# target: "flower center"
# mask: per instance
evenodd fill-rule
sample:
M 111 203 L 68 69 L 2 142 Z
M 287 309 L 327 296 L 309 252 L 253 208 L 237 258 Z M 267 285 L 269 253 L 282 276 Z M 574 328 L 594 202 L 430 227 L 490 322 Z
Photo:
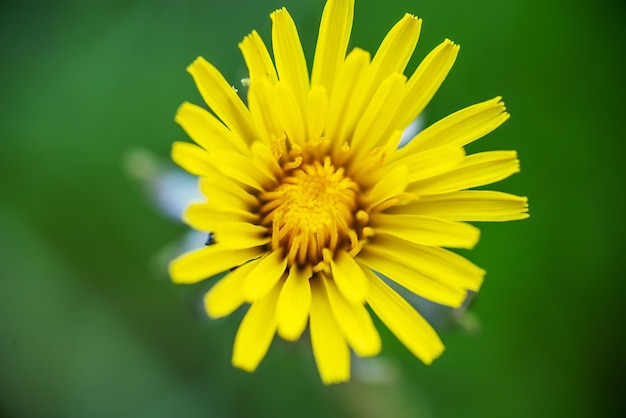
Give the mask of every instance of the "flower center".
M 334 253 L 337 249 L 345 248 L 349 250 L 355 247 L 363 234 L 358 232 L 362 227 L 360 220 L 364 220 L 364 212 L 358 210 L 357 199 L 359 192 L 359 185 L 346 175 L 343 168 L 335 168 L 332 164 L 329 156 L 322 162 L 314 161 L 289 170 L 278 186 L 272 191 L 263 193 L 260 197 L 264 204 L 261 210 L 263 226 L 271 226 L 271 245 L 274 250 L 281 248 L 285 250 L 290 264 L 317 266 L 324 258 L 325 249 Z

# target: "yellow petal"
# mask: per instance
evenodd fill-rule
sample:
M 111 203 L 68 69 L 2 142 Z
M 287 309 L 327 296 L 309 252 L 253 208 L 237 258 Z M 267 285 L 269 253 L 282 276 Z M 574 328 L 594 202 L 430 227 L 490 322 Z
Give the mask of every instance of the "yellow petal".
M 326 89 L 320 86 L 315 86 L 310 91 L 308 105 L 308 141 L 315 141 L 320 139 L 325 129 L 328 115 L 328 98 L 326 93 Z
M 393 124 L 394 127 L 404 129 L 420 114 L 432 98 L 446 77 L 453 65 L 456 59 L 460 47 L 447 39 L 431 52 L 420 64 L 409 80 L 407 84 Z
M 293 90 L 289 84 L 282 80 L 277 83 L 276 91 L 279 101 L 278 116 L 282 126 L 288 137 L 291 142 L 303 146 L 306 142 L 306 128 L 304 119 L 304 115 L 302 111 L 306 107 L 299 105 Z
M 465 153 L 462 147 L 438 147 L 426 151 L 413 153 L 405 157 L 390 165 L 391 168 L 397 164 L 404 164 L 407 168 L 409 172 L 409 180 L 413 182 L 436 176 L 450 171 L 464 161 Z M 390 156 L 389 160 L 393 162 L 396 152 Z
M 389 126 L 395 114 L 399 104 L 402 91 L 406 78 L 403 74 L 393 74 L 385 79 L 376 92 L 357 123 L 356 128 L 351 141 L 351 145 L 357 154 L 361 155 L 379 145 L 389 136 Z
M 402 74 L 413 52 L 418 40 L 421 28 L 421 20 L 407 13 L 390 31 L 381 44 L 370 65 L 364 78 L 359 84 L 359 88 L 352 100 L 351 107 L 347 119 L 349 121 L 362 114 L 364 108 L 370 101 L 375 92 L 379 87 L 390 75 L 395 73 Z
M 175 120 L 196 143 L 208 151 L 212 151 L 218 149 L 227 149 L 241 153 L 245 155 L 249 155 L 249 150 L 241 138 L 234 134 L 219 121 L 210 113 L 206 110 L 198 106 L 186 102 L 181 105 L 176 114 Z
M 329 0 L 326 4 L 322 16 L 314 59 L 311 80 L 312 86 L 323 86 L 329 94 L 332 93 L 335 82 L 345 57 L 352 27 L 354 10 L 354 0 Z
M 340 147 L 348 139 L 348 135 L 351 134 L 357 119 L 355 118 L 352 124 L 348 124 L 347 117 L 354 103 L 355 96 L 360 92 L 361 83 L 369 63 L 370 57 L 369 52 L 356 48 L 347 55 L 345 63 L 342 66 L 336 83 L 329 102 L 328 123 L 326 130 L 326 136 L 332 139 L 333 143 Z
M 280 118 L 277 104 L 279 100 L 275 90 L 267 79 L 258 79 L 250 85 L 248 95 L 248 101 L 251 115 L 258 130 L 262 135 L 265 142 L 271 144 L 272 138 L 279 138 L 283 136 L 284 132 Z
M 350 376 L 350 354 L 348 346 L 341 332 L 331 309 L 326 291 L 320 277 L 310 280 L 312 296 L 311 300 L 310 323 L 311 342 L 316 363 L 323 383 L 330 384 L 348 381 Z
M 338 288 L 344 297 L 354 303 L 362 303 L 366 298 L 368 290 L 367 283 L 367 279 L 361 268 L 349 254 L 342 250 L 337 252 L 336 260 L 331 260 L 331 267 L 332 275 Z
M 324 281 L 330 305 L 335 317 L 344 336 L 357 355 L 365 357 L 369 356 L 373 356 L 379 353 L 381 349 L 381 340 L 369 314 L 363 303 L 352 303 L 348 302 L 333 280 L 324 277 Z M 363 273 L 363 277 L 367 280 L 366 276 Z
M 402 211 L 418 214 L 435 216 L 455 221 L 499 222 L 524 219 L 528 218 L 528 198 L 495 191 L 471 190 L 439 195 L 425 196 L 418 202 L 410 204 L 403 208 L 398 208 L 398 212 Z
M 174 142 L 172 146 L 171 155 L 174 162 L 190 173 L 197 176 L 209 176 L 214 175 L 216 171 L 212 163 L 211 157 L 207 151 L 194 144 L 183 142 Z
M 460 222 L 455 222 L 435 217 L 409 214 L 396 214 L 374 213 L 371 217 L 370 225 L 374 228 L 377 234 L 381 233 L 389 234 L 416 244 L 430 246 L 437 246 L 453 248 L 465 248 L 469 249 L 474 247 L 478 241 L 480 234 L 479 229 L 466 223 Z
M 410 191 L 422 195 L 447 193 L 490 184 L 504 179 L 515 173 L 520 171 L 519 162 L 516 151 L 490 151 L 473 154 L 465 157 L 464 161 L 454 169 L 447 173 L 412 184 L 409 188 Z
M 372 291 L 368 297 L 368 303 L 376 314 L 394 334 L 412 353 L 426 364 L 430 364 L 435 359 L 440 356 L 444 349 L 443 344 L 434 330 L 409 304 L 379 278 L 370 271 L 369 275 Z
M 200 190 L 207 198 L 216 209 L 226 211 L 248 210 L 251 208 L 256 207 L 259 203 L 256 197 L 244 189 L 237 183 L 225 177 L 217 175 L 213 175 L 210 177 L 202 177 L 200 180 Z
M 408 169 L 403 165 L 399 165 L 389 172 L 368 192 L 363 196 L 365 201 L 368 205 L 369 210 L 370 210 L 381 203 L 402 193 L 405 191 L 408 183 Z
M 413 244 L 407 241 L 387 235 L 376 235 L 364 250 L 371 250 L 396 262 L 401 263 L 435 280 L 448 284 L 453 287 L 459 287 L 474 291 L 479 289 L 484 277 L 485 271 L 458 254 L 436 247 L 430 247 Z
M 278 163 L 269 146 L 264 143 L 258 141 L 253 143 L 251 148 L 253 160 L 257 168 L 262 171 L 267 178 L 274 180 L 285 174 L 282 168 Z
M 250 372 L 254 371 L 269 349 L 275 333 L 277 321 L 275 312 L 276 310 L 276 303 L 282 286 L 282 282 L 276 284 L 270 292 L 264 297 L 252 304 L 241 323 L 236 335 L 234 344 L 232 360 L 233 365 L 246 371 Z
M 309 79 L 307 65 L 295 24 L 286 9 L 283 8 L 272 13 L 270 16 L 272 20 L 272 42 L 276 66 L 280 80 L 285 82 L 290 85 L 301 110 L 305 110 L 309 87 Z
M 265 255 L 249 274 L 245 282 L 242 291 L 244 295 L 249 302 L 253 302 L 265 296 L 279 281 L 285 272 L 287 265 L 287 259 L 283 254 L 283 250 L 277 250 Z
M 235 92 L 232 86 L 228 83 L 217 69 L 201 57 L 198 57 L 187 69 L 194 79 L 200 93 L 207 104 L 226 125 L 232 131 L 249 144 L 258 138 L 258 134 L 254 128 L 250 114 L 247 108 Z
M 170 263 L 169 268 L 169 272 L 172 279 L 175 283 L 186 284 L 192 284 L 203 280 L 234 267 L 240 266 L 250 260 L 259 257 L 264 251 L 258 247 L 253 248 L 237 249 L 225 248 L 217 244 L 181 255 Z
M 389 165 L 390 168 L 398 164 L 404 164 L 407 168 L 409 173 L 408 178 L 408 182 L 414 182 L 437 176 L 448 172 L 460 165 L 464 161 L 465 151 L 459 147 L 451 147 L 440 147 L 421 152 L 417 152 Z M 392 161 L 393 155 L 390 159 Z
M 208 232 L 212 231 L 221 224 L 225 223 L 242 222 L 253 222 L 258 220 L 258 215 L 245 210 L 234 210 L 228 211 L 216 209 L 214 205 L 207 203 L 193 203 L 188 206 L 183 216 L 186 223 L 195 229 Z
M 248 273 L 253 269 L 255 265 L 260 260 L 254 260 L 237 268 L 216 283 L 204 297 L 204 307 L 209 316 L 213 318 L 220 318 L 229 315 L 245 303 L 245 299 L 242 294 L 241 289 Z
M 241 248 L 254 247 L 268 244 L 270 240 L 267 232 L 267 228 L 247 222 L 226 222 L 211 229 L 209 232 L 213 232 L 215 242 L 227 248 L 236 249 Z
M 381 149 L 384 153 L 386 157 L 395 152 L 398 148 L 402 139 L 403 134 L 403 130 L 397 129 L 391 132 L 390 132 L 388 136 L 382 138 L 384 139 Z
M 410 59 L 416 46 L 420 33 L 422 20 L 412 15 L 406 14 L 388 33 L 373 58 L 370 70 L 371 74 L 370 78 L 371 88 L 374 88 L 381 84 L 383 80 L 393 73 L 402 73 Z
M 256 190 L 265 190 L 269 188 L 274 184 L 276 180 L 268 175 L 267 171 L 261 169 L 255 165 L 253 160 L 240 154 L 234 152 L 223 150 L 212 152 L 211 156 L 215 161 L 219 161 L 219 170 L 225 175 Z
M 419 271 L 412 268 L 404 264 L 402 260 L 390 259 L 386 253 L 377 251 L 369 247 L 365 247 L 358 255 L 358 262 L 385 276 L 397 283 L 411 292 L 435 303 L 456 308 L 461 306 L 464 301 L 467 294 L 467 290 L 460 286 L 454 286 L 449 283 L 444 283 L 426 276 Z
M 310 309 L 311 301 L 311 291 L 309 283 L 309 279 L 312 274 L 311 268 L 307 266 L 301 269 L 292 265 L 289 274 L 280 294 L 277 307 L 278 327 L 278 334 L 283 338 L 290 341 L 294 341 L 298 339 L 306 327 Z
M 268 228 L 253 223 L 258 219 L 258 215 L 249 212 L 244 210 L 234 211 L 227 211 L 216 209 L 214 204 L 210 203 L 202 203 L 200 204 L 192 204 L 187 208 L 183 217 L 184 221 L 197 230 L 209 232 L 213 232 L 215 241 L 223 247 L 232 249 L 253 247 L 269 243 Z
M 505 106 L 500 97 L 496 98 L 465 108 L 452 114 L 423 130 L 400 151 L 401 155 L 406 155 L 430 148 L 452 145 L 462 147 L 486 135 L 494 130 L 507 120 L 510 116 L 506 111 Z
M 269 53 L 262 39 L 256 31 L 252 31 L 239 45 L 241 51 L 249 71 L 249 76 L 253 84 L 260 80 L 266 78 L 274 84 L 277 80 L 277 74 Z

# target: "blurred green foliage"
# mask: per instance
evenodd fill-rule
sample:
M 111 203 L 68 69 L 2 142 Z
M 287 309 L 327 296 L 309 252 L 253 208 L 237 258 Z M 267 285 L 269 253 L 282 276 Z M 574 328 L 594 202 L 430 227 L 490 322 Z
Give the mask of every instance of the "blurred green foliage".
M 469 149 L 518 149 L 523 171 L 495 188 L 530 196 L 531 218 L 524 222 L 480 226 L 484 234 L 478 248 L 466 255 L 488 270 L 486 282 L 472 309 L 482 322 L 479 334 L 442 332 L 447 352 L 430 367 L 423 366 L 385 331 L 383 363 L 391 374 L 388 381 L 374 382 L 356 378 L 346 386 L 322 387 L 306 340 L 292 345 L 277 340 L 256 374 L 250 375 L 230 367 L 230 348 L 241 314 L 217 321 L 206 320 L 198 309 L 199 297 L 208 284 L 181 288 L 171 284 L 156 254 L 182 236 L 187 228 L 161 216 L 121 166 L 127 152 L 142 147 L 166 159 L 172 141 L 186 138 L 172 118 L 181 101 L 201 102 L 185 67 L 199 54 L 214 63 L 234 85 L 247 74 L 236 44 L 255 27 L 269 41 L 269 12 L 285 4 L 296 20 L 308 57 L 312 56 L 323 0 L 136 1 L 1 2 L 0 4 L 2 63 L 0 188 L 0 416 L 12 417 L 535 417 L 624 416 L 620 389 L 625 368 L 623 352 L 624 239 L 623 110 L 626 39 L 626 4 L 620 0 L 583 1 L 497 0 L 459 1 L 357 0 L 352 44 L 374 51 L 386 32 L 407 10 L 425 19 L 419 47 L 409 69 L 447 36 L 463 46 L 457 64 L 426 113 L 428 123 L 467 105 L 502 94 L 513 117 L 504 126 Z M 373 367 L 381 363 L 364 360 L 357 367 Z

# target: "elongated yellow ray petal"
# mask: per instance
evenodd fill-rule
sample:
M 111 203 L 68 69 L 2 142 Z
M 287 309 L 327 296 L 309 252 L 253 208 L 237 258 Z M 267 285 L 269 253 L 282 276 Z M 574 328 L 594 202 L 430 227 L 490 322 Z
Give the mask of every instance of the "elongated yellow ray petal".
M 247 190 L 243 188 L 241 184 L 225 177 L 220 178 L 219 182 L 214 181 L 214 176 L 209 177 L 201 177 L 199 183 L 200 191 L 206 196 L 216 210 L 249 210 L 258 206 L 259 202 L 257 198 Z M 210 174 L 215 174 L 215 171 Z
M 371 218 L 371 226 L 375 229 L 377 234 L 384 233 L 409 241 L 415 244 L 430 246 L 438 246 L 454 248 L 473 248 L 478 241 L 480 233 L 479 229 L 463 222 L 455 222 L 435 217 L 421 215 L 405 214 L 392 214 L 374 213 Z
M 186 284 L 192 284 L 208 278 L 232 268 L 243 264 L 252 259 L 259 257 L 264 251 L 260 247 L 246 248 L 235 250 L 231 248 L 224 248 L 218 245 L 213 245 L 184 254 L 171 262 L 169 266 L 169 273 L 175 283 Z
M 199 57 L 187 69 L 192 76 L 203 98 L 208 105 L 225 124 L 228 128 L 247 142 L 252 142 L 258 138 L 258 134 L 254 128 L 248 109 L 237 95 L 232 87 L 217 69 L 203 58 Z
M 347 252 L 343 251 L 339 251 L 336 260 L 331 260 L 331 269 L 333 277 L 338 288 L 344 297 L 354 303 L 362 303 L 366 298 L 368 289 L 367 284 L 367 280 L 361 268 Z
M 241 323 L 235 338 L 232 360 L 234 366 L 250 372 L 255 370 L 267 352 L 273 339 L 276 329 L 277 321 L 275 312 L 276 310 L 276 303 L 282 286 L 282 282 L 276 284 L 270 292 L 264 297 L 252 304 Z
M 247 275 L 255 266 L 260 260 L 254 260 L 237 268 L 216 283 L 204 297 L 204 304 L 206 312 L 213 318 L 220 318 L 229 315 L 246 302 L 241 290 Z
M 327 123 L 328 113 L 328 105 L 329 107 L 327 92 L 325 88 L 320 86 L 314 86 L 310 91 L 308 103 L 308 141 L 313 142 L 319 140 L 323 133 Z
M 290 84 L 282 80 L 280 80 L 276 88 L 279 107 L 277 108 L 278 112 L 278 116 L 282 126 L 285 131 L 290 142 L 302 146 L 306 143 L 307 137 L 307 131 L 304 117 L 305 113 L 302 110 L 307 108 L 300 105 Z
M 242 292 L 248 301 L 253 302 L 265 296 L 281 278 L 285 272 L 287 264 L 287 259 L 284 255 L 282 250 L 277 250 L 265 255 L 249 274 L 243 285 Z
M 373 291 L 368 297 L 368 303 L 376 314 L 403 344 L 417 357 L 428 365 L 443 352 L 444 346 L 434 330 L 409 304 L 379 278 L 372 273 L 368 273 Z
M 249 86 L 248 101 L 251 115 L 256 127 L 266 143 L 272 145 L 272 138 L 281 138 L 284 134 L 284 129 L 280 119 L 278 105 L 279 99 L 274 88 L 266 78 L 256 80 Z
M 290 85 L 301 111 L 306 111 L 306 107 L 309 87 L 309 78 L 306 60 L 295 24 L 286 9 L 282 8 L 272 13 L 270 16 L 272 20 L 272 42 L 276 66 L 280 80 Z
M 408 171 L 406 167 L 402 165 L 399 165 L 381 179 L 364 197 L 365 200 L 368 204 L 369 211 L 386 200 L 394 197 L 405 191 L 408 183 Z
M 431 247 L 413 244 L 407 241 L 387 235 L 381 235 L 375 237 L 372 241 L 363 251 L 373 251 L 379 256 L 385 257 L 398 263 L 402 263 L 428 277 L 454 287 L 459 287 L 474 291 L 479 289 L 484 277 L 485 271 L 458 254 L 436 247 Z
M 347 118 L 352 106 L 354 106 L 354 98 L 360 92 L 359 87 L 364 76 L 370 60 L 370 56 L 368 52 L 356 48 L 350 52 L 341 68 L 336 85 L 332 93 L 329 104 L 328 119 L 328 124 L 326 128 L 326 135 L 333 140 L 333 143 L 338 147 L 342 146 L 352 132 L 357 119 L 355 118 L 350 124 Z
M 275 68 L 268 51 L 263 41 L 257 31 L 253 31 L 238 45 L 241 51 L 249 71 L 249 75 L 252 83 L 256 83 L 262 79 L 267 78 L 270 82 L 274 83 L 278 80 Z
M 418 203 L 410 204 L 405 207 L 394 208 L 393 213 L 409 213 L 435 216 L 454 221 L 501 222 L 528 218 L 528 198 L 495 191 L 479 190 L 470 190 L 422 197 Z
M 258 215 L 250 213 L 249 211 L 240 209 L 226 210 L 216 209 L 213 204 L 203 203 L 193 203 L 188 206 L 186 210 L 183 218 L 188 224 L 196 229 L 203 231 L 211 231 L 216 227 L 225 222 L 242 222 L 253 223 L 258 219 Z
M 451 171 L 463 163 L 465 155 L 465 151 L 459 147 L 446 146 L 435 148 L 422 152 L 418 152 L 409 155 L 395 163 L 389 164 L 388 170 L 397 165 L 402 164 L 406 166 L 409 172 L 408 179 L 409 182 L 414 182 L 437 176 Z
M 214 152 L 211 156 L 217 161 L 220 161 L 219 170 L 225 175 L 236 181 L 246 185 L 257 190 L 264 190 L 271 186 L 276 180 L 269 176 L 267 171 L 257 167 L 251 159 L 236 153 L 224 150 Z
M 207 151 L 194 144 L 183 142 L 174 142 L 172 146 L 171 155 L 174 162 L 190 173 L 199 176 L 212 176 L 216 171 L 212 162 L 211 157 Z
M 329 94 L 331 94 L 342 63 L 345 57 L 352 26 L 354 10 L 354 0 L 329 0 L 326 4 L 322 16 L 314 59 L 311 80 L 312 86 L 324 86 Z
M 370 89 L 370 96 L 373 92 L 372 89 L 376 88 L 385 79 L 390 75 L 394 73 L 403 73 L 405 68 L 411 57 L 416 46 L 420 34 L 422 21 L 418 18 L 407 13 L 389 32 L 384 39 L 373 58 L 370 70 L 369 86 L 363 86 Z
M 452 114 L 423 130 L 405 147 L 398 152 L 400 157 L 431 148 L 451 145 L 461 147 L 481 138 L 494 130 L 507 120 L 510 116 L 506 111 L 505 106 L 500 97 L 467 107 Z
M 446 77 L 455 62 L 458 53 L 459 47 L 451 41 L 446 39 L 443 43 L 436 48 L 424 59 L 410 78 L 407 84 L 400 104 L 394 120 L 393 126 L 396 128 L 404 129 L 417 117 L 430 101 Z
M 333 280 L 323 276 L 330 305 L 335 317 L 344 336 L 357 355 L 366 357 L 375 355 L 379 353 L 381 349 L 381 342 L 380 337 L 363 303 L 351 303 L 345 298 Z
M 385 253 L 381 253 L 366 247 L 358 256 L 358 262 L 387 277 L 413 293 L 419 296 L 439 304 L 455 308 L 460 307 L 466 297 L 467 291 L 464 287 L 439 281 L 426 276 L 420 271 L 408 266 L 400 261 L 388 258 Z
M 400 96 L 406 80 L 405 76 L 401 74 L 391 74 L 381 85 L 376 92 L 357 123 L 351 142 L 351 146 L 355 149 L 355 158 L 372 149 L 377 146 L 382 145 L 383 140 L 387 139 L 384 135 L 388 130 L 390 124 L 400 103 Z
M 249 155 L 249 150 L 245 143 L 239 136 L 234 134 L 219 121 L 210 113 L 206 110 L 198 106 L 186 102 L 181 105 L 176 114 L 175 120 L 197 144 L 209 151 L 213 151 L 219 149 L 227 149 Z
M 277 307 L 278 325 L 278 334 L 283 338 L 290 341 L 294 341 L 298 339 L 306 327 L 311 304 L 311 292 L 309 280 L 312 274 L 311 268 L 307 266 L 301 269 L 296 267 L 291 267 L 289 274 L 280 294 Z
M 311 282 L 312 297 L 311 301 L 310 326 L 311 342 L 316 363 L 322 381 L 326 384 L 338 383 L 349 380 L 350 374 L 350 354 L 348 346 L 340 330 L 329 303 L 327 293 L 323 284 L 319 278 L 314 278 Z
M 417 193 L 421 195 L 447 193 L 481 186 L 493 183 L 506 178 L 520 170 L 519 160 L 515 151 L 488 151 L 467 156 L 462 163 L 454 169 L 447 173 L 412 184 L 409 188 L 410 191 Z

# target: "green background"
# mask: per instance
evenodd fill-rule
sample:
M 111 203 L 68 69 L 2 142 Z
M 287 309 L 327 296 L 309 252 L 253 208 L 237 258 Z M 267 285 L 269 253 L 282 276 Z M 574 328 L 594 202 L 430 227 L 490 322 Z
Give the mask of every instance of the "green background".
M 531 218 L 521 222 L 482 225 L 482 242 L 466 256 L 488 270 L 486 281 L 471 310 L 480 322 L 480 332 L 443 329 L 447 352 L 431 366 L 421 364 L 387 332 L 383 332 L 384 355 L 357 363 L 362 368 L 382 367 L 387 377 L 373 382 L 357 377 L 349 384 L 324 388 L 317 375 L 307 340 L 293 345 L 277 340 L 256 373 L 250 375 L 230 367 L 231 344 L 242 312 L 214 322 L 204 318 L 199 309 L 199 299 L 207 284 L 183 287 L 170 284 L 160 252 L 185 235 L 186 227 L 161 215 L 123 165 L 129 151 L 142 148 L 167 162 L 171 142 L 186 139 L 172 117 L 182 101 L 201 102 L 185 67 L 199 54 L 214 63 L 234 85 L 247 74 L 236 44 L 255 27 L 269 43 L 271 10 L 286 5 L 297 23 L 309 58 L 312 54 L 324 0 L 138 1 L 66 1 L 0 3 L 1 84 L 0 213 L 0 417 L 30 417 L 619 417 L 626 412 L 621 396 L 625 366 L 623 345 L 624 247 L 624 127 L 626 8 L 624 1 L 539 0 L 475 1 L 357 0 L 352 45 L 374 51 L 387 30 L 407 11 L 424 18 L 421 40 L 409 71 L 446 36 L 463 46 L 456 66 L 427 110 L 427 124 L 472 103 L 502 94 L 513 118 L 469 150 L 518 149 L 523 171 L 493 188 L 530 196 Z

